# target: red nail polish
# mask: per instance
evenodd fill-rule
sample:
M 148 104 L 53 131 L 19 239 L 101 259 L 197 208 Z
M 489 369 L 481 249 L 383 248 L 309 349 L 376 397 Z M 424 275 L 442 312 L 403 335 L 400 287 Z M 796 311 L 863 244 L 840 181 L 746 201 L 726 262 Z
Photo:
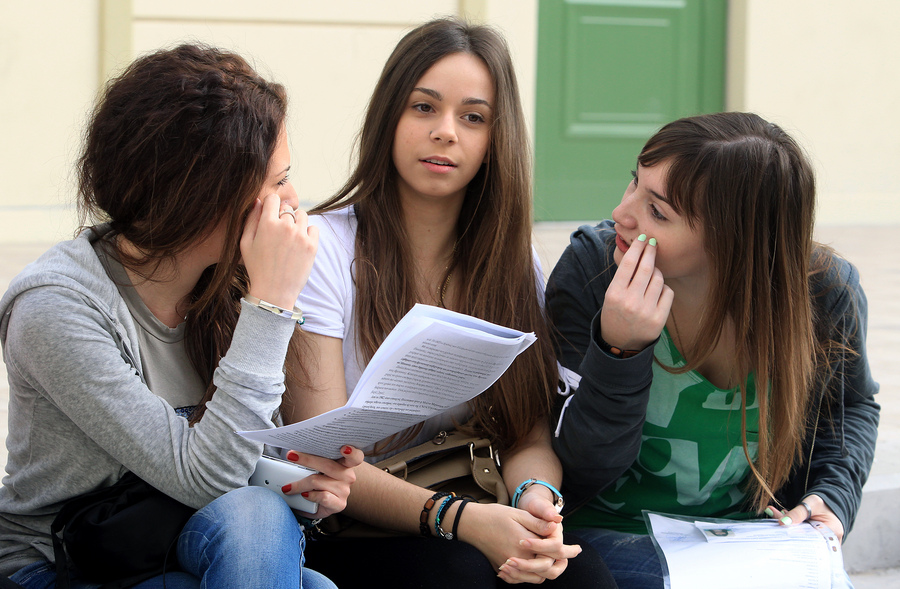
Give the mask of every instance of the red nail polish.
M 287 493 L 291 490 L 292 486 L 292 484 L 287 484 L 282 487 L 282 492 L 286 494 Z
M 300 457 L 298 453 L 296 451 L 290 450 L 287 454 L 287 459 L 294 462 L 298 461 Z
M 352 452 L 352 448 L 351 448 L 348 446 L 344 446 L 342 449 L 342 453 L 346 455 L 350 455 Z
M 309 492 L 302 492 L 301 495 L 302 497 L 307 498 L 309 497 Z

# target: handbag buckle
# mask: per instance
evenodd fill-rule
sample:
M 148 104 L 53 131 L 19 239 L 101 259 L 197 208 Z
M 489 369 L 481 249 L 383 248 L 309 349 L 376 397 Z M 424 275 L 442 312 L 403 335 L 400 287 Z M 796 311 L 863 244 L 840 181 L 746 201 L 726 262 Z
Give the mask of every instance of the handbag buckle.
M 447 432 L 442 430 L 432 439 L 432 443 L 436 445 L 441 445 L 447 440 L 448 434 Z
M 499 453 L 494 454 L 493 448 L 490 443 L 487 447 L 489 454 L 490 459 L 495 463 L 498 468 L 500 468 L 500 460 Z M 474 453 L 475 447 L 475 443 L 470 441 L 468 445 L 470 453 L 470 460 L 473 466 L 475 462 L 475 457 Z

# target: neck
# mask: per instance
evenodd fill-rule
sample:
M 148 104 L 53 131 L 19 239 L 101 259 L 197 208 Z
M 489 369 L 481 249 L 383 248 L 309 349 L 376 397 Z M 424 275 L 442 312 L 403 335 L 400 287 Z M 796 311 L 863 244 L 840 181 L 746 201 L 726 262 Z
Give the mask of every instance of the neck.
M 451 203 L 445 202 L 425 202 L 420 201 L 411 204 L 404 201 L 403 208 L 404 226 L 416 266 L 422 271 L 429 272 L 436 269 L 443 273 L 451 259 L 457 236 L 457 224 L 462 202 Z
M 160 261 L 158 265 L 151 261 L 136 247 L 129 240 L 119 237 L 117 245 L 124 253 L 139 260 L 137 268 L 124 267 L 126 272 L 138 295 L 153 315 L 169 327 L 175 327 L 184 321 L 189 302 L 189 297 L 204 270 L 211 264 L 196 253 L 197 249 L 191 248 L 173 257 Z
M 416 298 L 420 302 L 453 308 L 456 292 L 453 284 L 449 281 L 447 272 L 452 261 L 457 238 L 457 224 L 463 199 L 450 199 L 430 200 L 421 199 L 411 200 L 406 199 L 402 200 L 404 227 L 409 240 L 409 250 L 412 256 L 416 278 Z

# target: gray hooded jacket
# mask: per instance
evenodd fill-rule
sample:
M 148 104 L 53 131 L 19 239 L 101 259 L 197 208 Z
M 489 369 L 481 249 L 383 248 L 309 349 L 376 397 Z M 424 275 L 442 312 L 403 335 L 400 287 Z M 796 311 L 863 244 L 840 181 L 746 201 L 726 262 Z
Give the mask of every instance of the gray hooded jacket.
M 283 365 L 294 323 L 244 303 L 229 349 L 213 375 L 217 391 L 200 423 L 193 427 L 145 385 L 135 322 L 91 245 L 110 230 L 104 225 L 53 247 L 14 279 L 0 302 L 0 338 L 10 386 L 7 473 L 0 488 L 0 574 L 7 575 L 38 559 L 54 560 L 49 527 L 64 501 L 116 481 L 128 470 L 179 501 L 198 508 L 234 488 L 245 486 L 264 447 L 233 432 L 273 427 L 272 416 L 280 404 L 284 385 Z

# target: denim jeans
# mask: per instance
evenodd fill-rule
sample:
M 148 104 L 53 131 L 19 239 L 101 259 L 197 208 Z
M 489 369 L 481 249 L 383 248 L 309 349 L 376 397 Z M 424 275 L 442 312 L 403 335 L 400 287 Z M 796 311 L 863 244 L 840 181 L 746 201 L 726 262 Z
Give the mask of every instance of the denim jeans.
M 579 537 L 595 549 L 602 557 L 620 589 L 664 589 L 665 583 L 662 568 L 656 549 L 649 535 L 625 533 L 598 528 L 575 529 L 571 532 Z M 847 572 L 842 570 L 833 580 L 833 588 L 854 589 Z
M 273 491 L 258 487 L 246 487 L 231 491 L 199 510 L 186 524 L 178 540 L 177 551 L 179 570 L 160 575 L 136 585 L 140 589 L 223 589 L 257 587 L 276 589 L 336 589 L 335 585 L 323 575 L 302 567 L 305 538 L 293 514 L 285 502 Z M 55 587 L 56 575 L 55 565 L 40 560 L 21 569 L 9 578 L 27 589 L 49 589 Z M 76 580 L 71 585 L 73 589 L 95 589 L 101 585 Z
M 613 531 L 600 528 L 572 529 L 573 534 L 581 538 L 596 550 L 602 557 L 620 589 L 661 589 L 665 586 L 662 568 L 657 553 L 650 536 Z

